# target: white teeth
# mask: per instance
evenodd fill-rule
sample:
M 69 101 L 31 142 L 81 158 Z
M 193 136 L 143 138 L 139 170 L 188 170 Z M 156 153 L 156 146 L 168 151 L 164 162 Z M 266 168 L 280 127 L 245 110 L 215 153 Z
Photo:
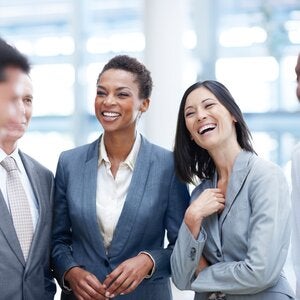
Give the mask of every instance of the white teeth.
M 120 116 L 120 114 L 115 112 L 103 112 L 103 114 L 102 112 L 103 116 L 110 117 L 116 117 Z
M 214 124 L 206 124 L 208 125 L 204 125 L 204 126 L 200 128 L 198 132 L 200 133 L 198 134 L 203 134 L 205 130 L 206 131 L 208 129 L 212 129 L 216 128 L 216 125 Z

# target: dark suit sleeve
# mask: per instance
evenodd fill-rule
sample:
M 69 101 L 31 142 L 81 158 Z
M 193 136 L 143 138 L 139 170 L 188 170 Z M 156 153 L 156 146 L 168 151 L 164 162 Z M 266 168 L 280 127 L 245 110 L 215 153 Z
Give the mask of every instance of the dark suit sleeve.
M 49 267 L 49 263 L 47 264 L 46 264 L 44 269 L 45 279 L 45 294 L 44 298 L 47 299 L 53 299 L 53 295 L 54 295 L 56 291 L 56 287 L 54 282 L 52 269 Z M 53 174 L 49 172 L 49 176 L 50 196 L 49 198 L 50 202 L 49 207 L 51 211 L 51 216 L 52 214 L 53 208 L 54 188 L 54 181 Z M 50 246 L 48 243 L 48 254 L 49 252 Z
M 72 253 L 71 247 L 72 242 L 71 229 L 71 224 L 68 211 L 68 205 L 66 196 L 66 192 L 67 186 L 66 177 L 63 165 L 63 155 L 61 155 L 58 164 L 55 178 L 54 209 L 53 221 L 52 240 L 52 264 L 54 271 L 55 276 L 62 287 L 62 279 L 65 272 L 71 268 L 78 265 L 73 258 Z
M 168 205 L 167 210 L 165 216 L 164 224 L 167 231 L 167 236 L 169 244 L 166 249 L 155 250 L 147 251 L 153 258 L 155 262 L 155 271 L 152 277 L 152 279 L 163 277 L 167 277 L 171 275 L 170 261 L 170 257 L 172 253 L 177 237 L 179 229 L 181 225 L 185 211 L 189 204 L 190 196 L 186 185 L 180 182 L 174 173 L 171 177 L 168 193 Z

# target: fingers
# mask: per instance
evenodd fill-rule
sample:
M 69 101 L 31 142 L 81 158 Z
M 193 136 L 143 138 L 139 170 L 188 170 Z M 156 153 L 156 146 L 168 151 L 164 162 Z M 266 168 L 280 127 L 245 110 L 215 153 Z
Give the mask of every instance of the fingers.
M 123 295 L 131 292 L 139 285 L 140 281 L 139 279 L 133 279 L 132 276 L 127 277 L 123 274 L 117 278 L 109 288 L 106 293 L 106 297 L 112 298 L 120 294 Z
M 116 268 L 112 273 L 108 275 L 103 284 L 106 288 L 107 287 L 105 296 L 111 298 L 112 298 L 120 294 L 126 294 L 133 291 L 142 281 L 149 272 L 149 271 L 153 266 L 153 262 L 146 254 L 141 254 L 125 261 Z
M 131 285 L 130 285 L 124 290 L 123 291 L 121 294 L 122 295 L 128 294 L 135 290 L 136 288 L 140 283 L 141 282 L 134 281 L 134 283 L 133 281 Z
M 106 291 L 104 287 L 99 281 L 96 277 L 96 276 L 90 273 L 87 277 L 86 279 L 89 286 L 89 295 L 94 296 L 92 297 L 97 297 L 99 294 L 103 296 L 105 295 L 105 291 Z
M 73 292 L 78 299 L 87 300 L 103 300 L 107 299 L 105 296 L 105 288 L 96 277 L 92 274 L 78 267 L 75 267 L 68 271 L 65 277 L 65 279 L 69 284 Z
M 124 281 L 125 281 L 124 276 L 121 276 L 122 272 L 122 270 L 117 267 L 115 270 L 108 275 L 107 275 L 105 280 L 104 280 L 103 284 L 107 289 L 105 293 L 106 298 L 107 297 L 111 297 L 111 298 L 115 296 L 114 292 L 121 286 Z
M 141 281 L 137 275 L 134 271 L 124 267 L 125 268 L 120 271 L 111 273 L 104 282 L 104 285 L 108 286 L 105 296 L 111 298 L 112 298 L 120 294 L 124 294 L 125 290 L 128 290 L 133 291 Z

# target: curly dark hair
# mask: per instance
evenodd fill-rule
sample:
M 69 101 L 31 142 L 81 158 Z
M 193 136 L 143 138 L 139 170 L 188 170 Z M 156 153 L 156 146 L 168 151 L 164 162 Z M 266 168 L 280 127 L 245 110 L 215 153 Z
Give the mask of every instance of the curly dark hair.
M 201 82 L 197 82 L 189 87 L 185 92 L 182 98 L 180 105 L 178 116 L 174 150 L 175 160 L 175 165 L 177 174 L 182 181 L 189 183 L 193 183 L 196 175 L 201 180 L 203 179 L 212 178 L 215 171 L 215 165 L 207 150 L 198 145 L 190 138 L 190 134 L 186 126 L 184 111 L 187 98 L 191 92 L 201 87 L 204 87 L 214 94 L 220 102 L 230 113 L 236 120 L 235 126 L 237 137 L 237 141 L 241 148 L 247 151 L 255 153 L 251 141 L 251 134 L 245 121 L 241 111 L 228 89 L 222 84 L 216 81 L 210 80 Z
M 126 71 L 131 73 L 135 75 L 139 88 L 139 95 L 140 99 L 148 99 L 151 95 L 153 84 L 150 72 L 146 67 L 135 58 L 131 57 L 127 55 L 117 55 L 107 62 L 107 63 L 103 68 L 101 72 L 98 77 L 97 82 L 103 73 L 108 70 L 113 69 L 118 69 Z

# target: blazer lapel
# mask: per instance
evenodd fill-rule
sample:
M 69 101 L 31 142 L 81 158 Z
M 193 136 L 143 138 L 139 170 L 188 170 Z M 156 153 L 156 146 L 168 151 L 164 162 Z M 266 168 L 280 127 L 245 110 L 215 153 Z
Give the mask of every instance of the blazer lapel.
M 16 233 L 15 230 L 12 219 L 7 206 L 4 199 L 1 190 L 0 193 L 0 229 L 3 233 L 8 243 L 22 265 L 25 266 L 25 259 L 24 259 L 20 244 Z
M 89 150 L 88 148 L 87 158 L 84 165 L 83 175 L 83 182 L 77 183 L 83 185 L 82 191 L 83 191 L 82 199 L 79 203 L 82 207 L 80 211 L 84 214 L 84 219 L 86 220 L 87 232 L 89 236 L 92 243 L 95 243 L 95 247 L 99 249 L 99 253 L 105 256 L 105 250 L 103 242 L 103 238 L 101 234 L 99 229 L 99 225 L 97 219 L 96 198 L 97 182 L 98 164 L 99 150 L 99 146 L 100 138 L 90 145 Z
M 134 225 L 137 214 L 141 204 L 150 168 L 151 168 L 151 150 L 152 146 L 146 139 L 142 137 L 142 141 L 132 177 L 123 209 L 116 227 L 111 245 L 109 252 L 111 256 L 115 256 L 122 251 L 131 232 Z
M 229 212 L 247 176 L 250 170 L 249 165 L 249 161 L 254 154 L 250 152 L 245 151 L 241 151 L 237 157 L 234 163 L 233 169 L 230 177 L 228 187 L 227 186 L 226 199 L 225 207 L 220 217 L 220 227 L 221 227 Z

